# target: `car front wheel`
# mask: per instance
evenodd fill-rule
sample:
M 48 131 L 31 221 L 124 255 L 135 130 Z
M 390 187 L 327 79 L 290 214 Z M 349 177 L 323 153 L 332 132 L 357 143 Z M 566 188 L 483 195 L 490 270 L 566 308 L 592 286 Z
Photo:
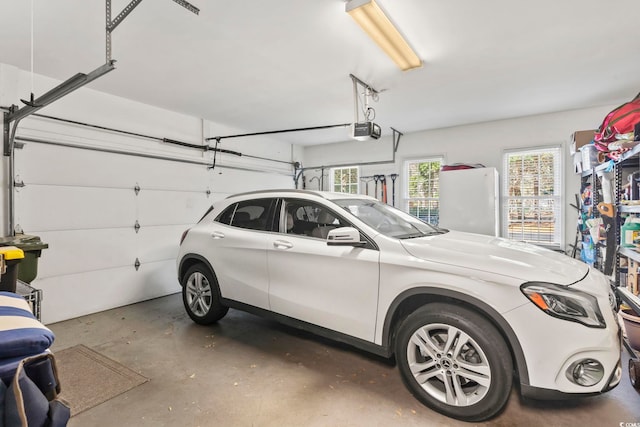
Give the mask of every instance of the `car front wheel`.
M 189 268 L 187 272 L 183 277 L 182 290 L 183 303 L 190 318 L 195 322 L 199 324 L 206 325 L 214 323 L 226 315 L 228 308 L 220 303 L 220 294 L 216 276 L 207 268 L 200 263 Z
M 396 341 L 396 357 L 404 383 L 416 398 L 429 407 L 450 417 L 470 422 L 486 420 L 497 414 L 505 405 L 512 387 L 512 358 L 504 340 L 494 326 L 482 316 L 470 310 L 449 304 L 434 303 L 422 307 L 407 317 L 400 326 Z

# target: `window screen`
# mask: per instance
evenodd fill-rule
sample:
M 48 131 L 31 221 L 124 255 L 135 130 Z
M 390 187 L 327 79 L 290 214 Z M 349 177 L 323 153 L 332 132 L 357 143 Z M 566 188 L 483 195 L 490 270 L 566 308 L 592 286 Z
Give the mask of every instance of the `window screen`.
M 562 175 L 561 152 L 559 147 L 514 151 L 505 153 L 504 157 L 503 174 L 503 235 L 511 239 L 559 248 L 562 240 L 562 186 L 561 179 Z
M 433 225 L 437 225 L 439 220 L 439 174 L 443 159 L 439 157 L 427 159 L 407 161 L 405 164 L 405 174 L 407 186 L 407 194 L 405 206 L 405 211 Z

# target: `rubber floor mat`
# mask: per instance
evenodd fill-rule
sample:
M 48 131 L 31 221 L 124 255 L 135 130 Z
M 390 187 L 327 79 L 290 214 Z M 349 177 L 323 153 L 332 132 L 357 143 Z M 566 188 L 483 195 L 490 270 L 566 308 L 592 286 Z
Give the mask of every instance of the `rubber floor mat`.
M 61 388 L 60 398 L 64 399 L 69 405 L 71 409 L 71 417 L 96 406 L 148 381 L 148 379 L 115 361 L 83 345 L 76 346 L 54 352 Z

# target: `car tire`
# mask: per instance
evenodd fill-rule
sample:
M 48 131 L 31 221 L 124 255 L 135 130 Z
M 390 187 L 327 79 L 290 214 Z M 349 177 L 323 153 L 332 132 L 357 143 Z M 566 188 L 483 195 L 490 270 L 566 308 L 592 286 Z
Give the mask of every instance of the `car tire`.
M 629 361 L 628 368 L 630 381 L 633 387 L 640 390 L 640 361 L 631 359 Z
M 493 417 L 503 409 L 510 395 L 513 379 L 513 364 L 510 352 L 502 336 L 488 320 L 474 311 L 450 304 L 432 303 L 420 308 L 408 316 L 400 325 L 395 342 L 396 358 L 403 381 L 412 394 L 425 405 L 449 417 L 470 422 L 482 421 Z
M 218 282 L 215 274 L 202 264 L 196 264 L 188 269 L 182 280 L 182 297 L 184 306 L 190 318 L 196 323 L 204 325 L 208 325 L 216 322 L 225 316 L 229 308 L 223 305 L 222 306 Z

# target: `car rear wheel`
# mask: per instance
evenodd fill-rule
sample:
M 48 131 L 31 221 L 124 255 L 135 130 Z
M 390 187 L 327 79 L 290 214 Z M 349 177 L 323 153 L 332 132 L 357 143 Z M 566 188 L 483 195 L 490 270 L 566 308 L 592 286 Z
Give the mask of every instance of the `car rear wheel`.
M 454 305 L 434 303 L 422 307 L 407 317 L 400 326 L 396 341 L 396 357 L 404 383 L 416 398 L 429 407 L 450 417 L 470 422 L 486 420 L 497 414 L 506 404 L 512 387 L 513 367 L 510 352 L 504 340 L 494 326 L 482 316 L 474 312 Z
M 221 304 L 219 288 L 217 280 L 214 274 L 202 264 L 198 264 L 189 268 L 187 272 L 183 277 L 182 290 L 183 303 L 190 318 L 196 323 L 206 325 L 214 323 L 226 315 L 229 308 Z

